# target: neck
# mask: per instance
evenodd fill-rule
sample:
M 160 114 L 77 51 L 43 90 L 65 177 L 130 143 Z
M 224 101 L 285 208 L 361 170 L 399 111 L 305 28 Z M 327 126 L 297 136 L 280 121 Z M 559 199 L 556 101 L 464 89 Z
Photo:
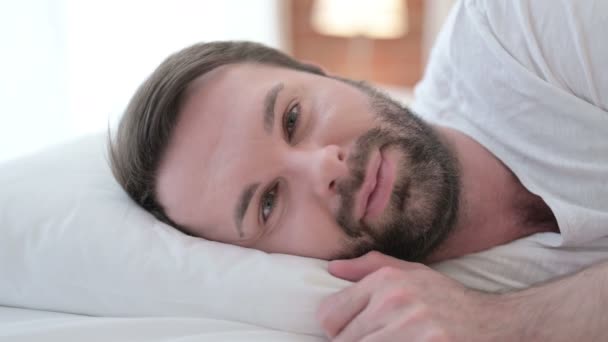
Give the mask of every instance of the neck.
M 550 210 L 541 198 L 529 192 L 509 169 L 489 151 L 476 141 L 461 132 L 449 128 L 436 126 L 436 131 L 446 144 L 451 147 L 459 163 L 461 186 L 460 207 L 456 224 L 449 236 L 425 262 L 430 263 L 460 256 L 494 247 L 537 232 L 556 230 L 555 220 Z M 532 217 L 543 218 L 538 220 Z

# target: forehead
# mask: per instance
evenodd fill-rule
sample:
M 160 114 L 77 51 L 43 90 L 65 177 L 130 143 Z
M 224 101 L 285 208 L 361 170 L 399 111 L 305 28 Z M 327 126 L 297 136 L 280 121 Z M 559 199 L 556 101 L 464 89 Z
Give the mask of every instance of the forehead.
M 178 223 L 188 227 L 197 227 L 203 225 L 224 225 L 226 217 L 231 218 L 233 208 L 242 189 L 248 182 L 260 177 L 263 172 L 259 165 L 268 165 L 267 153 L 261 153 L 267 150 L 272 142 L 265 133 L 263 120 L 264 100 L 267 92 L 279 82 L 297 82 L 308 77 L 319 77 L 314 75 L 284 68 L 255 64 L 234 64 L 220 67 L 196 79 L 185 91 L 180 108 L 179 118 L 160 168 L 157 189 L 159 198 L 169 215 Z M 203 209 L 205 222 L 201 222 Z

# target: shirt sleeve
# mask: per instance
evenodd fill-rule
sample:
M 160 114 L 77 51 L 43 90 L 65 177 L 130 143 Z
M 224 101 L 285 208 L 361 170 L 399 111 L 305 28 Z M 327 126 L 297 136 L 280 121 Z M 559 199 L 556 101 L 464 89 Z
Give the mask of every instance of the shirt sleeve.
M 470 136 L 488 149 L 512 171 L 529 191 L 542 197 L 555 214 L 563 240 L 561 245 L 580 245 L 608 234 L 608 81 L 607 68 L 603 65 L 608 59 L 605 29 L 608 25 L 608 1 L 543 0 L 466 0 L 455 4 L 432 50 L 424 77 L 415 89 L 412 110 L 429 121 L 456 129 Z
M 477 11 L 494 35 L 514 59 L 544 81 L 556 86 L 601 109 L 608 112 L 608 36 L 608 0 L 476 0 L 467 2 L 465 6 Z

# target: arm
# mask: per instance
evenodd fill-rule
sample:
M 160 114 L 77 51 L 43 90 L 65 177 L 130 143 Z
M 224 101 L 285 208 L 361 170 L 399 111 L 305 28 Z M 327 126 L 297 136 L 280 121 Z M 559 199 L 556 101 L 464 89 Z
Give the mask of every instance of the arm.
M 423 265 L 406 262 L 373 252 L 357 259 L 330 262 L 330 272 L 338 277 L 358 282 L 350 287 L 327 298 L 319 308 L 318 317 L 324 330 L 333 341 L 393 341 L 397 340 L 438 341 L 595 341 L 605 338 L 605 328 L 608 324 L 608 313 L 605 308 L 608 304 L 608 263 L 602 263 L 570 276 L 539 286 L 516 292 L 501 294 L 488 294 L 467 289 L 458 283 Z
M 511 312 L 517 318 L 512 333 L 521 340 L 536 341 L 594 341 L 605 340 L 608 323 L 608 262 L 602 262 L 573 275 L 521 291 L 503 294 L 495 297 L 496 304 L 504 309 L 503 317 Z

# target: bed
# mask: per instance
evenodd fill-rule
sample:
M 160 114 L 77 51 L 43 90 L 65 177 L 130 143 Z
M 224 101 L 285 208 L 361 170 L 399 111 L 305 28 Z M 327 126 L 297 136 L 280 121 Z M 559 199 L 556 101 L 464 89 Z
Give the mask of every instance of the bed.
M 8 341 L 95 341 L 131 342 L 142 341 L 184 342 L 193 341 L 256 341 L 265 342 L 280 341 L 311 342 L 324 341 L 322 337 L 285 332 L 232 321 L 192 317 L 149 317 L 127 318 L 93 317 L 45 311 L 0 307 L 0 339 Z
M 275 254 L 189 237 L 158 221 L 131 201 L 112 178 L 107 162 L 105 134 L 95 134 L 19 159 L 0 164 L 0 280 L 0 341 L 66 341 L 70 340 L 139 341 L 324 341 L 323 334 L 315 319 L 316 308 L 324 297 L 351 284 L 327 274 L 325 261 L 287 255 Z M 601 240 L 584 248 L 554 249 L 559 236 L 553 233 L 541 233 L 481 252 L 431 266 L 472 288 L 488 291 L 507 291 L 526 287 L 560 275 L 567 274 L 602 259 Z

